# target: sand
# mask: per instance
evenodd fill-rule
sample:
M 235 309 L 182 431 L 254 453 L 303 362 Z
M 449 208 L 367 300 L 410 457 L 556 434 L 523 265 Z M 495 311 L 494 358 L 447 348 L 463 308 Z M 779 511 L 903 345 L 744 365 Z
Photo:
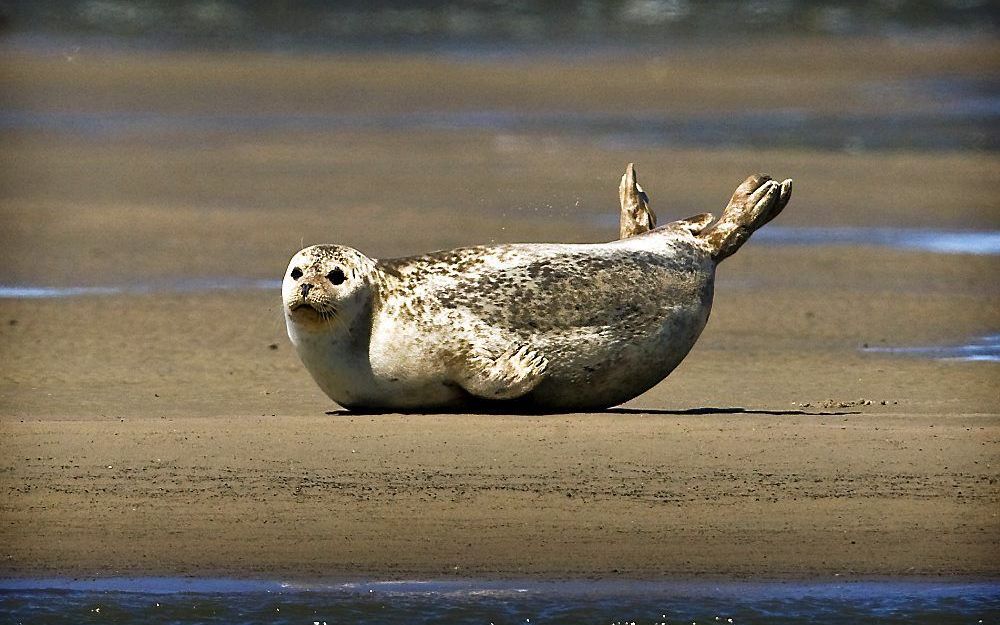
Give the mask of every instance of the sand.
M 1000 161 L 991 153 L 863 152 L 608 146 L 554 135 L 341 129 L 314 133 L 59 133 L 24 130 L 3 137 L 1 282 L 52 285 L 154 285 L 151 293 L 0 302 L 0 575 L 220 575 L 292 578 L 593 577 L 745 577 L 996 576 L 1000 571 L 1000 493 L 997 488 L 1000 364 L 933 360 L 867 352 L 862 347 L 957 344 L 1000 328 L 1000 259 L 994 256 L 943 255 L 865 247 L 774 247 L 752 242 L 721 266 L 713 318 L 690 356 L 665 382 L 618 410 L 541 417 L 493 415 L 350 415 L 316 390 L 286 340 L 276 291 L 229 288 L 228 279 L 276 279 L 300 245 L 338 240 L 382 257 L 489 241 L 587 241 L 613 237 L 618 175 L 633 160 L 662 220 L 721 208 L 737 183 L 756 169 L 797 178 L 795 195 L 780 224 L 798 226 L 884 226 L 997 229 Z M 130 54 L 83 58 L 74 68 L 46 55 L 20 53 L 3 67 L 7 103 L 33 110 L 230 110 L 350 110 L 357 100 L 311 81 L 315 76 L 395 98 L 378 106 L 452 107 L 467 86 L 467 107 L 545 107 L 569 101 L 588 111 L 621 106 L 614 83 L 575 101 L 567 97 L 611 65 L 598 59 L 575 73 L 564 62 L 532 60 L 530 76 L 568 76 L 517 92 L 507 65 L 491 73 L 476 63 L 412 62 L 446 90 L 408 104 L 405 95 L 423 91 L 393 59 L 259 59 Z M 751 82 L 784 61 L 802 80 L 787 98 L 820 111 L 859 81 L 958 72 L 976 76 L 995 70 L 980 47 L 917 45 L 901 50 L 878 43 L 834 48 L 809 42 L 812 66 L 781 46 L 746 48 L 766 61 L 742 78 Z M 740 73 L 738 59 L 695 49 L 648 69 L 666 106 L 686 107 L 724 94 Z M 720 68 L 716 79 L 679 96 L 671 81 L 704 74 L 705 67 Z M 218 282 L 218 288 L 187 291 L 177 285 L 190 278 Z M 765 90 L 752 106 L 776 106 L 774 90 Z M 856 62 L 866 50 L 878 62 Z M 677 65 L 678 75 L 653 70 Z

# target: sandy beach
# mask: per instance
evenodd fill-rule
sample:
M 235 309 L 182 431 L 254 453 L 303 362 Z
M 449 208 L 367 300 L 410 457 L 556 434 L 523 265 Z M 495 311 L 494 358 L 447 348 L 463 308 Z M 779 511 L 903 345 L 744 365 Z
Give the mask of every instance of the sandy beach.
M 665 382 L 622 407 L 599 413 L 540 416 L 472 415 L 353 415 L 338 408 L 315 387 L 286 340 L 278 290 L 248 286 L 252 280 L 279 280 L 288 258 L 304 244 L 339 241 L 383 258 L 474 243 L 514 241 L 593 241 L 614 238 L 618 176 L 632 160 L 662 222 L 723 207 L 734 187 L 754 170 L 796 179 L 795 196 L 775 226 L 1000 230 L 1000 160 L 993 151 L 828 150 L 805 147 L 719 147 L 601 142 L 548 130 L 426 128 L 194 129 L 175 124 L 225 112 L 283 117 L 294 111 L 533 110 L 615 111 L 632 104 L 635 84 L 647 85 L 642 110 L 686 113 L 791 107 L 816 113 L 886 107 L 933 112 L 935 104 L 894 89 L 874 99 L 857 85 L 997 75 L 996 48 L 983 44 L 804 41 L 789 45 L 758 42 L 724 53 L 696 47 L 638 64 L 632 80 L 610 70 L 619 60 L 527 58 L 505 65 L 490 61 L 341 56 L 236 58 L 175 54 L 94 53 L 68 62 L 59 54 L 14 50 L 2 64 L 3 104 L 44 121 L 4 131 L 0 153 L 0 284 L 123 289 L 121 293 L 55 298 L 0 298 L 0 576 L 214 575 L 279 578 L 562 578 L 996 576 L 1000 573 L 1000 446 L 1000 364 L 905 356 L 872 348 L 963 344 L 1000 330 L 1000 256 L 905 251 L 881 246 L 781 246 L 753 241 L 721 266 L 711 322 L 691 354 Z M 73 115 L 147 113 L 160 115 L 146 126 L 78 129 Z M 785 88 L 756 88 L 777 74 Z

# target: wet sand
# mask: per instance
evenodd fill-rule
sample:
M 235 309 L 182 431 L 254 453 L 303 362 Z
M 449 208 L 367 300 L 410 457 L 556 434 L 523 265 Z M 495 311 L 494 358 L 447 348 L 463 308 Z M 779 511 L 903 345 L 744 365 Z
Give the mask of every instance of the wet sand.
M 1000 257 L 900 252 L 876 247 L 777 247 L 751 243 L 721 266 L 713 318 L 689 358 L 664 383 L 618 410 L 543 417 L 491 415 L 353 415 L 340 411 L 316 389 L 286 342 L 277 292 L 226 289 L 226 279 L 276 279 L 300 245 L 337 240 L 382 257 L 489 241 L 587 241 L 613 238 L 618 175 L 633 160 L 662 221 L 720 208 L 743 177 L 757 169 L 796 178 L 795 196 L 780 225 L 926 227 L 997 230 L 1000 163 L 994 153 L 862 152 L 780 149 L 609 146 L 543 132 L 332 130 L 309 133 L 61 133 L 24 129 L 3 136 L 0 267 L 4 284 L 168 286 L 184 279 L 218 280 L 218 290 L 30 300 L 0 299 L 0 536 L 0 575 L 182 574 L 312 578 L 319 577 L 803 577 L 909 575 L 997 576 L 1000 563 L 997 477 L 1000 387 L 997 363 L 942 361 L 864 352 L 861 347 L 956 344 L 1000 329 Z M 316 60 L 285 58 L 264 62 L 262 73 L 239 73 L 247 60 L 125 55 L 82 62 L 87 72 L 32 54 L 4 66 L 5 96 L 30 109 L 210 109 L 350 109 L 350 89 L 403 95 L 384 106 L 395 111 L 417 89 L 388 61 L 366 79 L 355 69 L 343 92 L 310 82 Z M 811 74 L 780 46 L 755 48 L 765 62 L 744 78 L 760 78 L 782 59 L 815 83 L 791 103 L 815 108 L 861 81 L 955 72 L 980 76 L 996 69 L 973 45 L 928 51 L 861 65 L 852 46 L 817 53 Z M 519 92 L 506 74 L 431 63 L 426 80 L 449 86 L 436 108 L 459 97 L 469 107 L 532 106 L 547 97 L 592 111 L 619 105 L 610 86 L 574 101 L 559 90 L 595 82 L 609 62 L 597 61 Z M 740 64 L 703 50 L 682 54 L 679 77 L 717 66 L 717 80 L 699 88 L 723 95 Z M 678 93 L 667 85 L 657 106 L 683 106 L 705 96 Z M 128 87 L 165 71 L 170 78 L 141 91 Z

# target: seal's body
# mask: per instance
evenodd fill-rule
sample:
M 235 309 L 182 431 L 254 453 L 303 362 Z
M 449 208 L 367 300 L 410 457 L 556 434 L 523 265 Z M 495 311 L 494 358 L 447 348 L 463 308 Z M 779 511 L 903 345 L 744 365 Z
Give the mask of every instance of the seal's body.
M 520 244 L 471 247 L 411 257 L 375 261 L 348 247 L 328 245 L 308 247 L 293 257 L 282 288 L 289 335 L 307 369 L 325 393 L 341 405 L 356 410 L 435 410 L 474 409 L 554 411 L 604 408 L 627 401 L 657 384 L 681 362 L 704 328 L 711 309 L 716 264 L 787 203 L 790 181 L 780 185 L 760 176 L 741 185 L 722 220 L 710 228 L 711 215 L 702 215 L 605 244 Z

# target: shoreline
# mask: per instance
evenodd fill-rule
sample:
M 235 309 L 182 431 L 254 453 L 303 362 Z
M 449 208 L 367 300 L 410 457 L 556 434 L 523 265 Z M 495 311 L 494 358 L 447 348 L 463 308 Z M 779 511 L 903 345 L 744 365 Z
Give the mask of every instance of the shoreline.
M 1000 574 L 989 576 L 885 576 L 794 578 L 785 577 L 739 578 L 706 576 L 657 578 L 461 577 L 386 579 L 367 577 L 327 577 L 311 578 L 239 577 L 148 575 L 24 576 L 20 575 L 0 576 L 0 592 L 47 590 L 127 592 L 147 593 L 210 592 L 240 593 L 279 589 L 294 592 L 364 592 L 370 588 L 390 592 L 445 592 L 485 588 L 493 590 L 519 590 L 524 586 L 530 586 L 532 591 L 594 592 L 641 592 L 650 588 L 671 591 L 678 594 L 728 590 L 804 588 L 819 589 L 841 586 L 879 586 L 889 589 L 923 589 L 941 586 L 949 587 L 974 586 L 994 588 L 1000 597 Z

